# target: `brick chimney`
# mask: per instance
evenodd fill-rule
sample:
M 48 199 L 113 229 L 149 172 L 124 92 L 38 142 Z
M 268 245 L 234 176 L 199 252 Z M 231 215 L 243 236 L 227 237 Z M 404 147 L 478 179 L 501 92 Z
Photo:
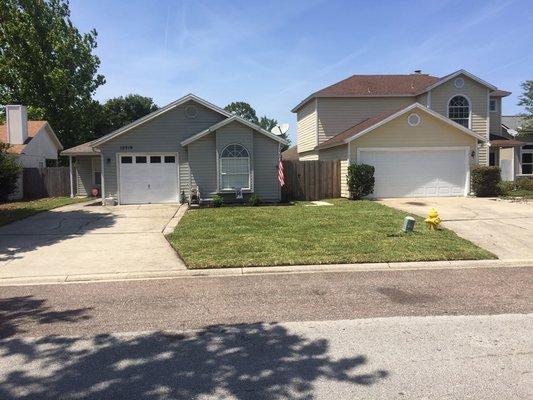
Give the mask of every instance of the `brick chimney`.
M 27 124 L 27 107 L 20 105 L 6 105 L 5 109 L 6 111 L 7 135 L 8 143 L 13 144 L 24 144 L 28 137 Z

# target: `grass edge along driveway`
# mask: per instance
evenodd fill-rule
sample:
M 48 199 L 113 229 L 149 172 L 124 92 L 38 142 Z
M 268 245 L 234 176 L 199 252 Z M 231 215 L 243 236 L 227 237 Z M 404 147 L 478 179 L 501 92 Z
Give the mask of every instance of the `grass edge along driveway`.
M 187 211 L 174 232 L 167 236 L 168 240 L 184 260 L 188 267 L 194 269 L 224 267 L 380 262 L 492 259 L 496 258 L 493 254 L 460 237 L 450 230 L 429 231 L 421 218 L 414 215 L 417 224 L 413 233 L 406 234 L 401 231 L 404 217 L 409 214 L 372 201 L 352 201 L 344 199 L 330 200 L 335 206 L 309 206 L 304 202 L 291 206 L 233 207 L 212 208 Z
M 10 223 L 27 217 L 41 212 L 50 210 L 59 207 L 71 204 L 83 202 L 90 200 L 89 198 L 82 198 L 74 197 L 76 198 L 64 197 L 55 197 L 51 198 L 46 198 L 34 200 L 30 200 L 16 201 L 4 203 L 0 203 L 0 226 L 5 225 Z

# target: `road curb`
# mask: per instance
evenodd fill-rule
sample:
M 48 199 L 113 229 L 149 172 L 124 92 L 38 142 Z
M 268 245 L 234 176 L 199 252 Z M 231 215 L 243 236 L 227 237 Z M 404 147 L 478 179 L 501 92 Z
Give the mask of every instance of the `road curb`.
M 356 272 L 407 271 L 426 270 L 440 270 L 480 268 L 504 268 L 533 267 L 533 260 L 465 260 L 462 261 L 399 262 L 391 263 L 332 264 L 258 267 L 245 267 L 210 269 L 194 269 L 137 271 L 125 273 L 113 273 L 57 275 L 38 277 L 26 277 L 0 278 L 0 286 L 13 286 L 59 284 L 121 281 L 136 280 L 211 277 L 284 274 L 313 273 Z

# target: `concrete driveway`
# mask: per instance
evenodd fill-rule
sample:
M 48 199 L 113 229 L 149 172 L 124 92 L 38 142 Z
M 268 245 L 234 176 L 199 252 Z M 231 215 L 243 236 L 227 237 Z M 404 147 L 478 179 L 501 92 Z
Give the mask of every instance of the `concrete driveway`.
M 436 208 L 444 222 L 444 226 L 454 231 L 464 238 L 496 254 L 500 259 L 509 260 L 533 260 L 533 202 L 513 202 L 506 200 L 487 198 L 402 198 L 400 199 L 386 199 L 379 201 L 383 204 L 421 216 L 427 216 L 428 210 L 432 207 Z
M 92 274 L 132 274 L 150 271 L 173 271 L 186 268 L 163 236 L 162 231 L 179 209 L 177 205 L 152 205 L 105 207 L 84 203 L 71 205 L 44 212 L 8 225 L 0 227 L 0 279 L 6 280 L 24 277 L 25 281 L 48 279 L 64 280 L 70 276 L 80 276 Z

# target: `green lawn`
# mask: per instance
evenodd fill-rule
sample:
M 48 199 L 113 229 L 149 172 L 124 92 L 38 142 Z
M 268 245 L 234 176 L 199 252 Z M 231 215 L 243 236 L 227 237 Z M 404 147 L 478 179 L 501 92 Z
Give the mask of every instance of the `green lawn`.
M 529 190 L 520 189 L 516 189 L 507 193 L 503 196 L 501 196 L 506 198 L 510 197 L 513 198 L 515 197 L 519 197 L 524 198 L 533 199 L 533 191 Z
M 187 212 L 168 239 L 190 268 L 195 268 L 341 263 L 478 259 L 496 258 L 491 253 L 459 237 L 450 230 L 429 231 L 418 216 L 415 231 L 405 235 L 401 230 L 403 219 L 407 214 L 372 201 L 353 201 L 338 199 L 331 201 L 335 206 L 306 206 L 304 202 L 293 206 L 231 207 L 200 209 Z
M 50 210 L 65 205 L 87 201 L 89 199 L 87 198 L 56 197 L 58 198 L 49 198 L 27 201 L 19 201 L 4 203 L 0 203 L 0 226 L 4 225 L 40 212 Z

